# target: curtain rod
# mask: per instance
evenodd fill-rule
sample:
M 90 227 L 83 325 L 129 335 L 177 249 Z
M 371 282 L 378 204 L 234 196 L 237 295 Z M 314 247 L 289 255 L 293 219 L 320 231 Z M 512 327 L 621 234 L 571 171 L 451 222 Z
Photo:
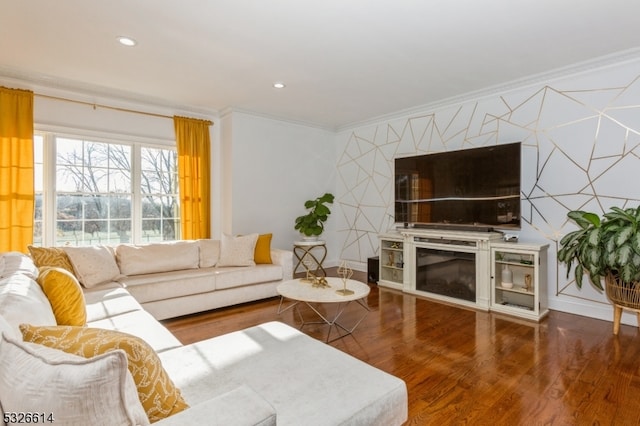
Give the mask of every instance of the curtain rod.
M 61 97 L 40 94 L 34 93 L 34 96 L 50 99 L 64 101 L 93 107 L 94 109 L 99 108 L 108 109 L 123 112 L 132 113 L 149 116 L 169 119 L 173 120 L 175 118 L 173 116 L 136 110 L 118 107 L 109 106 L 107 105 L 75 100 Z M 209 126 L 213 125 L 213 122 L 209 120 L 200 120 L 206 122 Z

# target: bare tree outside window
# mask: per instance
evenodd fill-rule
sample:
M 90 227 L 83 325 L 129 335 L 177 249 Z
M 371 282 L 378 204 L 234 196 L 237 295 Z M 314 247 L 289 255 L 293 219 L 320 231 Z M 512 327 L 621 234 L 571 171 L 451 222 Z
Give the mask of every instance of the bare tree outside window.
M 142 224 L 143 238 L 149 240 L 158 235 L 165 240 L 174 240 L 179 238 L 180 232 L 178 191 L 177 168 L 177 152 L 173 150 L 148 148 L 144 147 L 141 150 L 141 193 L 143 197 L 142 202 Z
M 96 142 L 65 138 L 56 138 L 56 245 L 118 244 L 132 242 L 134 221 L 134 214 L 140 217 L 141 229 L 136 231 L 143 242 L 179 239 L 179 209 L 177 175 L 177 155 L 175 150 L 144 147 L 139 148 L 141 168 L 139 172 L 140 188 L 133 188 L 132 167 L 132 155 L 135 151 L 131 145 Z M 140 207 L 133 204 L 136 199 L 140 200 Z

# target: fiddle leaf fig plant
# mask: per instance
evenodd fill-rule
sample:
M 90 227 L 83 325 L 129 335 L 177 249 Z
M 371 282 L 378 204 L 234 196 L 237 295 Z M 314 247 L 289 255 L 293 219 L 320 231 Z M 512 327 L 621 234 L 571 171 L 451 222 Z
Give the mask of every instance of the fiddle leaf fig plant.
M 571 269 L 575 265 L 574 274 L 577 286 L 581 288 L 584 274 L 588 276 L 593 286 L 602 291 L 602 279 L 608 275 L 616 277 L 625 285 L 631 287 L 640 279 L 640 207 L 623 209 L 617 207 L 613 207 L 601 217 L 594 213 L 577 210 L 569 212 L 567 216 L 579 226 L 578 230 L 568 233 L 561 239 L 558 254 L 558 260 L 567 265 L 567 279 L 570 275 Z
M 334 200 L 334 196 L 328 192 L 323 195 L 313 200 L 307 200 L 304 205 L 305 208 L 309 210 L 307 214 L 300 216 L 295 219 L 295 226 L 294 228 L 307 237 L 318 236 L 324 231 L 324 224 L 331 212 L 325 204 L 332 204 Z

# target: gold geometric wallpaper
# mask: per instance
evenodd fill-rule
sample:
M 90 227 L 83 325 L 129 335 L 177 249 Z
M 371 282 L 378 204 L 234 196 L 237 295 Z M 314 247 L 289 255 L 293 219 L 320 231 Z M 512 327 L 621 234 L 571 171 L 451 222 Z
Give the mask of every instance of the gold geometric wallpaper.
M 582 305 L 607 303 L 606 298 L 588 285 L 579 290 L 566 276 L 566 270 L 556 262 L 557 242 L 575 226 L 565 218 L 569 210 L 582 209 L 600 213 L 612 206 L 636 206 L 640 201 L 640 185 L 636 177 L 640 170 L 640 60 L 565 77 L 533 87 L 522 88 L 413 115 L 385 121 L 343 132 L 339 135 L 338 182 L 337 200 L 343 215 L 337 228 L 343 242 L 340 258 L 355 262 L 362 262 L 378 253 L 378 234 L 393 228 L 393 159 L 398 156 L 405 156 L 521 141 L 523 149 L 521 191 L 522 227 L 519 238 L 550 243 L 548 287 L 551 307 L 562 310 L 563 304 Z M 566 305 L 568 312 L 577 309 Z

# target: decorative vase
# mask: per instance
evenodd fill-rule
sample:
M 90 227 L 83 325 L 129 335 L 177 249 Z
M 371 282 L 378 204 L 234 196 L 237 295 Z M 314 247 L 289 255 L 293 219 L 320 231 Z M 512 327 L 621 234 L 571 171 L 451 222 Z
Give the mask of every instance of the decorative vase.
M 504 284 L 510 285 L 514 284 L 512 282 L 513 275 L 511 270 L 508 265 L 504 265 L 501 274 L 501 282 L 504 287 Z

